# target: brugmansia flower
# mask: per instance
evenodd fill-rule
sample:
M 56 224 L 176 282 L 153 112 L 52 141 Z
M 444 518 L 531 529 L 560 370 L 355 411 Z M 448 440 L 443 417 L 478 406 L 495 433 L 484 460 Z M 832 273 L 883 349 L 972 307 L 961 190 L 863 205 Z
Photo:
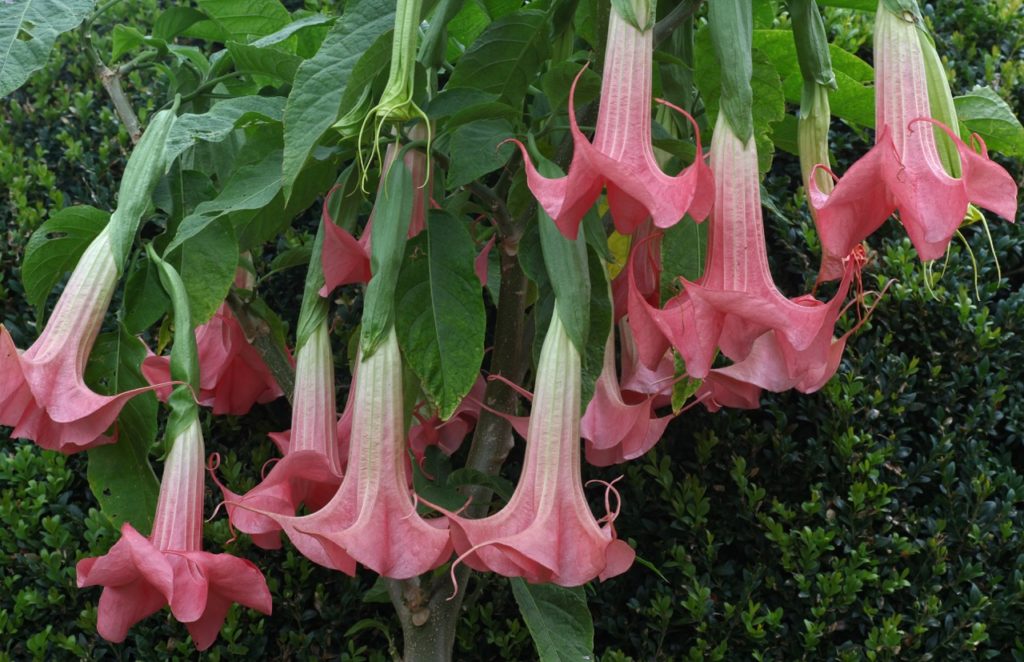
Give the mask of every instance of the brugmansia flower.
M 287 453 L 258 485 L 241 497 L 221 485 L 231 522 L 238 529 L 249 534 L 258 546 L 269 549 L 280 547 L 280 525 L 273 519 L 261 513 L 267 512 L 293 516 L 302 505 L 312 512 L 321 508 L 334 496 L 342 480 L 343 460 L 340 456 L 337 435 L 333 362 L 327 322 L 325 319 L 298 351 L 292 427 L 288 435 Z
M 692 164 L 674 177 L 665 174 L 658 165 L 652 148 L 651 121 L 653 28 L 636 28 L 613 8 L 610 15 L 599 112 L 593 144 L 579 130 L 573 105 L 575 85 L 570 93 L 568 112 L 575 153 L 567 176 L 557 179 L 544 178 L 533 165 L 523 145 L 517 142 L 522 152 L 529 186 L 535 197 L 566 237 L 575 239 L 581 219 L 606 186 L 608 203 L 617 231 L 629 235 L 649 216 L 656 226 L 664 228 L 675 224 L 688 212 L 696 219 L 705 219 L 710 207 L 711 176 L 703 160 L 698 130 L 695 124 L 696 156 Z
M 614 513 L 609 513 L 599 524 L 591 512 L 583 492 L 580 451 L 580 397 L 581 385 L 580 358 L 556 313 L 552 318 L 543 346 L 537 370 L 536 387 L 528 428 L 526 454 L 521 475 L 513 496 L 501 511 L 483 519 L 466 519 L 450 513 L 451 536 L 460 559 L 475 570 L 492 571 L 509 577 L 522 577 L 531 582 L 550 582 L 565 586 L 581 585 L 597 577 L 604 579 L 621 574 L 632 565 L 635 554 L 629 545 L 616 537 L 613 525 Z
M 688 374 L 696 378 L 707 377 L 718 349 L 736 365 L 749 359 L 745 369 L 758 371 L 763 388 L 795 387 L 807 393 L 821 387 L 837 368 L 833 330 L 858 264 L 850 258 L 838 293 L 826 304 L 809 295 L 788 299 L 775 286 L 768 265 L 761 210 L 756 148 L 752 139 L 745 144 L 733 132 L 723 113 L 719 115 L 711 147 L 711 165 L 715 175 L 715 201 L 709 233 L 708 260 L 704 274 L 698 283 L 684 281 L 685 291 L 665 304 L 664 311 L 652 306 L 631 287 L 629 315 L 644 361 L 651 366 L 670 343 L 683 356 Z M 761 340 L 769 332 L 773 337 Z
M 970 201 L 1013 222 L 1016 212 L 1016 186 L 1007 171 L 989 159 L 983 141 L 975 135 L 981 149 L 980 153 L 963 143 L 950 128 L 932 118 L 922 48 L 914 15 L 910 12 L 892 12 L 881 2 L 877 13 L 875 35 L 876 107 L 876 145 L 847 171 L 830 194 L 818 186 L 813 176 L 808 185 L 824 250 L 830 255 L 841 259 L 884 222 L 895 209 L 922 261 L 940 258 L 961 223 Z M 959 177 L 951 176 L 944 167 L 937 148 L 933 125 L 945 132 L 954 144 L 960 160 Z
M 426 520 L 419 516 L 407 481 L 408 457 L 404 431 L 402 392 L 402 365 L 396 333 L 392 327 L 383 342 L 371 356 L 362 361 L 358 356 L 354 385 L 352 424 L 347 471 L 339 489 L 329 503 L 311 515 L 299 517 L 263 513 L 277 521 L 301 553 L 317 563 L 353 575 L 356 561 L 386 577 L 405 579 L 424 573 L 444 563 L 452 552 L 444 519 Z
M 225 302 L 209 321 L 196 328 L 195 333 L 201 370 L 200 389 L 198 400 L 200 405 L 210 407 L 215 415 L 245 415 L 255 403 L 266 404 L 284 394 L 259 353 L 249 342 L 240 324 Z M 170 357 L 150 355 L 144 360 L 141 369 L 147 380 L 154 385 L 168 382 L 170 378 Z M 156 390 L 162 400 L 166 400 L 170 392 L 169 387 Z
M 117 417 L 127 400 L 148 388 L 137 389 L 111 396 L 99 395 L 86 386 L 83 376 L 86 364 L 117 283 L 117 272 L 109 232 L 106 228 L 88 246 L 65 287 L 42 334 L 28 350 L 20 354 L 6 329 L 0 325 L 0 423 L 14 428 L 12 436 L 30 439 L 43 448 L 68 454 L 114 442 L 117 437 L 105 434 Z
M 248 561 L 226 554 L 202 552 L 203 497 L 203 441 L 198 419 L 194 418 L 175 438 L 165 466 L 152 534 L 147 539 L 126 523 L 121 528 L 122 537 L 105 556 L 80 560 L 76 567 L 79 587 L 104 586 L 99 602 L 97 629 L 103 638 L 116 642 L 123 641 L 132 625 L 168 605 L 175 618 L 186 625 L 198 650 L 205 650 L 214 642 L 232 602 L 237 602 L 269 615 L 272 607 L 270 594 L 260 569 Z
M 620 386 L 615 361 L 614 326 L 606 342 L 602 370 L 595 384 L 594 394 L 581 420 L 581 435 L 586 441 L 586 458 L 589 463 L 599 466 L 605 466 L 637 458 L 645 453 L 659 441 L 672 416 L 658 417 L 654 416 L 654 406 L 659 393 L 643 393 L 626 390 Z M 623 354 L 625 360 L 628 350 L 624 349 Z
M 333 289 L 342 285 L 367 283 L 371 277 L 370 258 L 374 213 L 372 212 L 358 240 L 350 233 L 329 219 L 325 202 L 323 214 L 325 233 L 322 255 L 323 270 L 325 283 L 320 293 L 327 297 Z M 417 185 L 414 190 L 413 209 L 408 232 L 410 238 L 419 234 L 425 227 L 426 202 L 425 193 L 429 188 L 429 183 L 422 187 L 418 186 L 427 176 L 427 158 L 423 152 L 409 149 L 402 158 Z M 385 180 L 385 174 L 391 166 L 399 150 L 398 143 L 390 143 L 387 149 L 382 167 L 382 174 L 378 191 L 379 197 Z M 416 140 L 424 138 L 427 130 L 418 124 L 410 130 L 410 138 Z

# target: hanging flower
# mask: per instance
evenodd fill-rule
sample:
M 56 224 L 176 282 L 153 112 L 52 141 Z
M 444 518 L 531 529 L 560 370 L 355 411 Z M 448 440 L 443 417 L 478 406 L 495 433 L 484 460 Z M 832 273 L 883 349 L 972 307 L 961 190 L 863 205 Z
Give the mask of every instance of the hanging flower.
M 0 325 L 0 424 L 14 427 L 12 437 L 30 439 L 43 448 L 68 454 L 115 442 L 117 436 L 105 434 L 130 398 L 151 388 L 141 388 L 110 396 L 99 395 L 84 384 L 84 370 L 117 283 L 117 272 L 109 232 L 106 228 L 88 246 L 65 287 L 41 335 L 29 349 L 20 353 L 6 329 Z
M 227 554 L 215 554 L 202 551 L 203 497 L 203 441 L 198 419 L 194 417 L 175 438 L 165 466 L 152 534 L 147 539 L 126 522 L 121 528 L 122 537 L 105 556 L 82 559 L 76 566 L 78 587 L 104 586 L 99 602 L 97 629 L 101 636 L 113 642 L 123 641 L 132 625 L 168 605 L 175 618 L 186 625 L 197 648 L 202 651 L 211 646 L 222 626 L 231 603 L 236 602 L 269 615 L 272 607 L 270 594 L 261 571 L 249 561 Z
M 452 539 L 461 560 L 476 570 L 491 571 L 510 577 L 522 577 L 531 582 L 550 582 L 565 586 L 577 586 L 598 577 L 603 580 L 625 572 L 633 562 L 635 554 L 628 544 L 617 538 L 613 525 L 615 513 L 610 513 L 599 522 L 592 515 L 583 492 L 580 452 L 580 357 L 560 322 L 558 315 L 554 314 L 544 342 L 537 370 L 536 389 L 527 435 L 526 457 L 516 490 L 507 505 L 496 514 L 480 519 L 466 519 L 449 512 Z
M 241 496 L 220 485 L 232 525 L 249 534 L 258 546 L 268 549 L 280 548 L 280 525 L 273 519 L 261 513 L 270 512 L 282 515 L 294 515 L 303 504 L 310 511 L 319 510 L 334 496 L 342 480 L 344 459 L 340 455 L 337 433 L 333 359 L 329 339 L 328 324 L 324 319 L 298 351 L 292 427 L 288 434 L 287 451 L 261 483 Z
M 371 277 L 370 257 L 373 217 L 372 211 L 359 239 L 330 220 L 325 202 L 323 213 L 325 233 L 322 257 L 325 283 L 319 294 L 326 297 L 337 287 L 349 284 L 366 284 Z M 426 193 L 430 188 L 427 159 L 422 151 L 409 149 L 402 159 L 409 169 L 416 184 L 408 235 L 411 239 L 425 229 Z M 383 163 L 378 195 L 385 180 L 383 173 L 387 173 L 400 149 L 398 143 L 390 143 L 387 149 Z M 426 131 L 423 125 L 417 124 L 408 132 L 412 140 L 425 139 Z M 427 179 L 425 186 L 418 185 Z
M 449 535 L 443 519 L 425 520 L 418 515 L 407 481 L 408 458 L 404 432 L 402 393 L 402 365 L 394 327 L 373 354 L 364 360 L 358 357 L 354 385 L 352 423 L 348 468 L 340 487 L 329 503 L 311 515 L 296 517 L 261 511 L 266 516 L 276 520 L 300 552 L 318 564 L 353 575 L 356 561 L 387 578 L 404 579 L 424 573 L 444 563 L 452 553 Z
M 809 295 L 788 299 L 776 288 L 769 272 L 761 211 L 756 149 L 752 140 L 745 145 L 733 132 L 724 115 L 720 113 L 712 143 L 711 162 L 715 177 L 715 202 L 709 234 L 708 264 L 698 284 L 684 280 L 685 291 L 667 302 L 661 311 L 649 303 L 631 286 L 629 317 L 643 361 L 652 367 L 670 344 L 681 354 L 690 377 L 706 378 L 718 350 L 737 365 L 749 358 L 761 336 L 771 332 L 773 338 L 761 341 L 758 353 L 745 364 L 749 368 L 756 363 L 765 388 L 778 388 L 785 383 L 808 391 L 821 387 L 837 368 L 833 329 L 859 263 L 852 259 L 846 261 L 844 277 L 836 295 L 826 304 Z M 772 361 L 761 360 L 768 349 L 773 352 Z
M 566 237 L 575 239 L 581 219 L 597 199 L 603 187 L 607 188 L 607 200 L 617 231 L 622 234 L 631 234 L 646 218 L 651 217 L 657 227 L 665 228 L 675 224 L 687 213 L 700 221 L 707 216 L 711 202 L 711 174 L 703 160 L 698 129 L 695 123 L 696 155 L 693 163 L 676 176 L 666 175 L 658 165 L 652 147 L 651 121 L 653 28 L 640 29 L 624 18 L 614 6 L 610 14 L 599 112 L 593 143 L 587 140 L 578 127 L 573 101 L 577 78 L 570 90 L 568 112 L 574 148 L 573 160 L 567 176 L 557 179 L 544 178 L 534 167 L 524 146 L 516 141 L 522 151 L 529 188 Z M 659 100 L 664 104 L 691 118 L 681 109 Z
M 208 322 L 197 327 L 195 332 L 201 371 L 200 391 L 198 401 L 201 406 L 211 407 L 215 415 L 243 415 L 249 412 L 255 403 L 265 404 L 282 396 L 283 392 L 259 353 L 249 342 L 240 324 L 227 304 L 223 303 Z M 143 362 L 141 368 L 144 376 L 153 385 L 167 383 L 170 378 L 170 357 L 150 355 Z M 170 387 L 157 389 L 158 396 L 165 402 L 170 393 Z
M 605 349 L 602 370 L 595 384 L 595 390 L 580 423 L 582 437 L 586 440 L 586 458 L 589 463 L 599 466 L 605 466 L 637 458 L 652 448 L 661 438 L 672 416 L 658 417 L 654 415 L 654 404 L 657 394 L 644 394 L 626 390 L 620 387 L 615 362 L 614 329 L 608 336 Z
M 980 147 L 980 154 L 960 140 L 953 129 L 933 119 L 916 16 L 909 12 L 892 12 L 881 1 L 876 18 L 875 41 L 876 103 L 876 145 L 847 171 L 829 194 L 812 175 L 807 185 L 824 251 L 834 258 L 844 258 L 895 211 L 923 261 L 942 257 L 965 215 L 969 202 L 988 209 L 1012 222 L 1016 214 L 1017 187 L 1007 171 L 989 159 L 983 140 L 974 135 Z M 937 146 L 933 125 L 948 135 L 959 155 L 959 176 L 953 176 L 944 168 Z

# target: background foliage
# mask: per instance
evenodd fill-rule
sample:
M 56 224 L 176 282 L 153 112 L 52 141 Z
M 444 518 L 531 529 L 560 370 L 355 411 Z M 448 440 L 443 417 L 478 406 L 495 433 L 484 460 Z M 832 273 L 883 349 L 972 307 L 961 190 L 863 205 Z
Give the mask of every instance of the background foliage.
M 1015 390 L 1024 380 L 1024 239 L 1016 227 L 995 221 L 991 228 L 1002 270 L 1002 282 L 979 226 L 964 231 L 978 263 L 976 271 L 962 245 L 954 244 L 945 273 L 936 267 L 931 283 L 902 232 L 887 232 L 867 272 L 871 287 L 897 278 L 870 321 L 852 338 L 841 371 L 820 394 L 766 396 L 761 411 L 707 414 L 697 408 L 675 422 L 661 444 L 643 460 L 594 474 L 607 478 L 622 473 L 623 513 L 617 528 L 647 562 L 605 584 L 586 588 L 597 631 L 596 649 L 603 660 L 702 659 L 848 660 L 923 659 L 1024 659 L 1024 513 L 1023 405 Z M 165 612 L 134 627 L 124 645 L 112 646 L 95 635 L 97 592 L 75 588 L 74 562 L 109 548 L 117 532 L 98 512 L 85 478 L 85 459 L 42 452 L 30 443 L 3 440 L 0 458 L 0 659 L 176 659 L 196 656 L 183 631 Z M 0 102 L 0 301 L 2 320 L 22 347 L 36 334 L 16 268 L 28 235 L 51 214 L 74 203 L 109 209 L 130 144 L 73 33 L 58 40 L 58 56 L 25 87 Z M 234 607 L 220 639 L 205 655 L 214 660 L 244 655 L 289 659 L 387 659 L 400 633 L 389 603 L 368 572 L 351 579 L 314 566 L 292 550 L 264 553 L 240 539 L 228 547 L 263 567 L 275 599 L 272 618 Z M 987 83 L 1019 113 L 1024 106 L 1024 17 L 1019 0 L 926 4 L 956 93 Z M 529 659 L 535 652 L 505 579 L 476 574 L 470 584 L 454 656 L 461 658 Z M 799 170 L 794 157 L 778 152 L 765 184 L 774 273 L 784 289 L 802 292 L 815 261 L 807 246 L 812 226 L 794 186 Z M 264 432 L 287 427 L 288 409 L 282 403 L 240 419 L 213 420 L 209 446 L 227 456 L 221 470 L 229 481 L 257 480 L 256 470 L 272 453 Z M 870 61 L 871 14 L 830 8 L 832 37 Z M 148 1 L 104 15 L 101 42 L 117 22 L 145 25 L 156 12 Z M 835 150 L 842 169 L 870 138 L 835 122 Z M 143 122 L 151 99 L 144 70 L 125 82 Z M 218 549 L 231 537 L 223 517 L 207 525 L 208 549 Z M 282 310 L 296 284 L 281 279 L 267 297 Z M 1005 162 L 1019 180 L 1021 162 Z

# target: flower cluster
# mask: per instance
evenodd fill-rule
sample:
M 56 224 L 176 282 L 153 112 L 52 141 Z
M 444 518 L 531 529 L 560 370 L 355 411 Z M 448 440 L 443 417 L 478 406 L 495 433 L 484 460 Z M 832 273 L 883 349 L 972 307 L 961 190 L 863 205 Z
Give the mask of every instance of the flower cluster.
M 196 402 L 219 414 L 240 415 L 285 393 L 227 305 L 193 331 L 184 294 L 174 298 L 177 354 L 147 357 L 140 367 L 151 386 L 104 396 L 85 385 L 85 365 L 118 284 L 118 227 L 112 222 L 87 248 L 36 343 L 22 353 L 0 326 L 0 423 L 47 449 L 70 453 L 117 441 L 116 419 L 125 401 L 149 388 L 170 404 L 167 456 L 152 531 L 145 537 L 140 523 L 124 523 L 119 541 L 104 555 L 78 561 L 78 586 L 101 586 L 97 628 L 106 639 L 123 642 L 130 626 L 167 605 L 201 651 L 213 643 L 233 602 L 270 614 L 271 596 L 259 569 L 239 557 L 202 551 L 204 472 L 214 474 L 230 523 L 264 549 L 281 547 L 283 534 L 301 553 L 320 565 L 354 576 L 359 564 L 390 579 L 407 580 L 449 564 L 508 576 L 572 587 L 621 575 L 631 567 L 637 554 L 617 533 L 617 492 L 604 484 L 604 515 L 595 517 L 584 490 L 582 459 L 600 467 L 632 460 L 651 450 L 683 408 L 676 398 L 682 390 L 710 410 L 756 407 L 763 391 L 817 392 L 837 372 L 851 329 L 837 336 L 837 322 L 850 306 L 862 304 L 863 241 L 895 212 L 923 261 L 941 257 L 972 203 L 1014 219 L 1017 187 L 1004 170 L 945 124 L 933 117 L 922 42 L 914 16 L 879 5 L 875 35 L 876 145 L 834 183 L 825 163 L 805 169 L 808 197 L 824 251 L 820 280 L 839 280 L 827 301 L 811 293 L 787 297 L 772 279 L 761 201 L 757 142 L 721 103 L 706 159 L 697 122 L 666 100 L 661 108 L 681 112 L 692 129 L 694 158 L 676 174 L 667 174 L 652 145 L 653 24 L 650 2 L 613 1 L 594 140 L 583 135 L 573 106 L 578 75 L 569 96 L 569 133 L 574 149 L 567 175 L 548 178 L 521 142 L 526 184 L 542 210 L 546 241 L 576 242 L 585 215 L 602 200 L 628 250 L 606 293 L 613 320 L 598 336 L 604 348 L 590 401 L 584 403 L 587 352 L 562 307 L 568 290 L 554 286 L 555 304 L 533 315 L 540 344 L 528 417 L 498 410 L 490 382 L 472 370 L 446 421 L 429 398 L 413 401 L 395 319 L 395 289 L 406 240 L 430 228 L 430 150 L 426 120 L 388 147 L 374 209 L 359 232 L 336 225 L 324 208 L 296 336 L 291 429 L 271 436 L 282 453 L 257 485 L 241 494 L 216 477 L 217 457 L 206 458 Z M 414 489 L 434 449 L 451 456 L 485 416 L 501 415 L 526 442 L 522 469 L 508 501 L 489 514 L 489 503 L 431 504 Z M 339 286 L 366 284 L 364 324 L 354 352 L 347 403 L 339 415 L 328 298 Z M 700 277 L 678 279 L 676 292 L 662 292 L 664 232 L 685 218 L 707 224 L 708 248 Z M 415 44 L 396 41 L 392 77 L 375 112 L 379 121 L 427 119 L 413 102 Z M 799 138 L 804 151 L 827 159 L 827 94 L 818 88 L 816 123 Z M 402 26 L 414 36 L 420 24 L 420 2 L 410 0 L 399 13 Z M 472 266 L 486 287 L 491 237 Z M 953 151 L 940 153 L 937 141 L 948 139 Z M 244 271 L 237 287 L 253 288 Z M 167 275 L 168 293 L 182 289 Z

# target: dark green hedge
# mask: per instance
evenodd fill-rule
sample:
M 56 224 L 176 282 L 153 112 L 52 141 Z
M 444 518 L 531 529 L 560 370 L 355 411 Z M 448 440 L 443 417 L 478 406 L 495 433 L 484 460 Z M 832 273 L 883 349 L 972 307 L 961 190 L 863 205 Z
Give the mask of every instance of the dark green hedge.
M 924 270 L 895 222 L 870 243 L 877 250 L 865 275 L 865 287 L 876 289 L 897 278 L 865 326 L 851 338 L 839 375 L 818 395 L 767 395 L 760 411 L 711 414 L 695 409 L 672 424 L 665 440 L 643 460 L 592 475 L 608 478 L 624 473 L 619 531 L 645 561 L 620 578 L 588 588 L 601 659 L 848 660 L 1024 660 L 1024 438 L 1024 402 L 1017 391 L 1024 380 L 1024 237 L 1015 226 L 993 220 L 992 232 L 1004 279 L 997 282 L 996 263 L 978 226 L 964 232 L 977 260 L 976 272 L 963 246 L 954 245 L 946 271 L 927 289 Z M 4 441 L 0 453 L 0 659 L 181 659 L 197 657 L 183 629 L 164 611 L 133 628 L 125 645 L 112 646 L 94 634 L 98 591 L 75 588 L 74 563 L 80 557 L 105 551 L 117 534 L 98 512 L 85 479 L 85 459 L 40 452 L 29 443 Z M 0 105 L 0 178 L 6 187 L 0 200 L 0 298 L 3 322 L 24 340 L 34 334 L 15 268 L 26 237 L 51 211 L 75 202 L 109 207 L 128 143 L 84 57 L 72 56 L 73 39 L 63 40 L 66 57 Z M 313 566 L 293 551 L 262 552 L 241 539 L 226 548 L 254 559 L 265 571 L 275 600 L 272 618 L 234 607 L 219 641 L 205 656 L 212 660 L 245 656 L 272 659 L 388 659 L 401 634 L 389 606 L 368 572 L 354 579 Z M 948 53 L 954 88 L 967 89 L 974 82 L 994 84 L 1017 110 L 1024 106 L 1024 66 L 1017 60 L 1024 18 L 992 1 L 926 6 Z M 456 649 L 456 659 L 531 659 L 534 651 L 504 580 L 478 574 L 471 582 Z M 799 172 L 793 159 L 779 154 L 765 188 L 788 221 L 768 215 L 774 273 L 788 293 L 803 291 L 814 266 L 806 245 L 811 224 L 793 190 Z M 259 463 L 271 453 L 263 432 L 287 426 L 287 411 L 278 407 L 238 420 L 217 420 L 209 444 L 227 456 L 221 471 L 231 480 L 256 480 Z M 863 41 L 863 18 L 836 11 L 843 39 Z M 231 535 L 222 517 L 207 526 L 207 547 L 221 549 Z M 864 148 L 863 137 L 842 133 L 836 150 L 846 162 Z M 1019 179 L 1021 163 L 1006 162 Z

